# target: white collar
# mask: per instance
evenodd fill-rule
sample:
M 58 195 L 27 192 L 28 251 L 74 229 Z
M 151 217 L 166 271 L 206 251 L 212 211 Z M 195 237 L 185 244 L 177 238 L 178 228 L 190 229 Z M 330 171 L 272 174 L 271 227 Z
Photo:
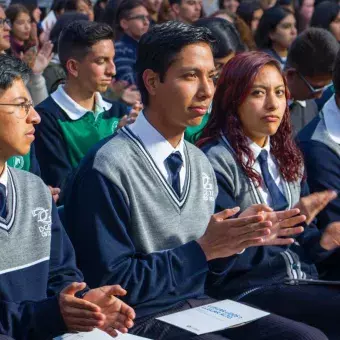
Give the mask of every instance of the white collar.
M 269 157 L 270 153 L 270 137 L 268 137 L 267 140 L 266 145 L 262 148 L 254 142 L 248 138 L 249 142 L 249 146 L 252 152 L 253 152 L 254 157 L 255 161 L 259 155 L 260 154 L 262 150 L 267 150 L 268 154 Z
M 0 176 L 0 183 L 4 185 L 6 189 L 6 195 L 8 191 L 7 192 L 8 178 L 8 172 L 7 163 L 5 163 L 3 171 L 1 175 Z
M 173 152 L 178 151 L 181 153 L 183 160 L 185 160 L 184 147 L 184 133 L 176 148 L 173 147 L 146 119 L 142 111 L 138 116 L 135 122 L 128 127 L 140 139 L 151 156 L 156 164 L 163 163 L 168 156 Z
M 323 108 L 322 110 L 327 131 L 330 137 L 338 144 L 340 144 L 340 110 L 336 103 L 335 99 L 335 95 L 333 95 L 326 103 Z
M 293 100 L 289 99 L 288 102 L 288 106 L 292 105 L 290 104 L 296 103 L 303 107 L 304 108 L 306 108 L 307 104 L 306 101 L 298 100 Z
M 81 118 L 88 112 L 93 112 L 86 109 L 73 100 L 65 91 L 63 85 L 59 85 L 56 91 L 51 94 L 52 99 L 62 108 L 69 117 L 69 118 L 73 120 L 77 120 Z M 95 100 L 96 112 L 101 112 L 109 110 L 112 106 L 112 104 L 103 100 L 103 99 L 99 92 L 95 92 Z

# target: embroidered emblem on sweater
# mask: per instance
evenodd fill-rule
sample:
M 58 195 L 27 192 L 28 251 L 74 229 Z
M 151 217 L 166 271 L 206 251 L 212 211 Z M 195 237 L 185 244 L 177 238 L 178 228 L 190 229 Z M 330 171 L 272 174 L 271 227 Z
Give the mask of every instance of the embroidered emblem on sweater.
M 13 157 L 13 167 L 19 169 L 23 169 L 24 165 L 24 158 L 21 156 L 17 156 Z
M 39 224 L 39 230 L 42 236 L 45 237 L 50 237 L 51 235 L 51 224 L 52 224 L 51 220 L 51 216 L 48 209 L 44 209 L 44 208 L 39 207 L 32 211 L 33 218 L 37 216 L 37 221 Z
M 203 172 L 202 174 L 203 186 L 204 191 L 203 192 L 203 200 L 208 201 L 213 201 L 215 200 L 214 196 L 213 187 L 212 181 L 210 176 Z

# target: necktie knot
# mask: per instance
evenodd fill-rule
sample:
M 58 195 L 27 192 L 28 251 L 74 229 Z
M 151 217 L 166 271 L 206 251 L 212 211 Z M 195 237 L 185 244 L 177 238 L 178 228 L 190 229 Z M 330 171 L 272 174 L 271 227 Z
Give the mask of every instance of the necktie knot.
M 258 156 L 258 160 L 260 164 L 262 164 L 266 162 L 267 162 L 268 158 L 268 154 L 267 150 L 262 150 Z
M 176 151 L 168 156 L 166 159 L 166 163 L 170 172 L 171 178 L 171 184 L 176 193 L 177 193 L 178 197 L 180 197 L 180 176 L 179 176 L 181 168 L 183 165 L 183 160 L 180 152 Z

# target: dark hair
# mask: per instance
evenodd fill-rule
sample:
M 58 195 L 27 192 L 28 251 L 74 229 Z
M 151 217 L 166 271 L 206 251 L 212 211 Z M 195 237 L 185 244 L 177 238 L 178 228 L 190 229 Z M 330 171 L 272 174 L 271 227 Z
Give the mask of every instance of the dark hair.
M 105 8 L 108 2 L 108 0 L 97 0 L 94 6 L 94 13 L 95 21 L 102 21 L 102 19 L 105 13 Z M 101 6 L 103 3 L 105 6 L 103 9 Z
M 54 0 L 52 4 L 51 11 L 52 9 L 55 13 L 59 14 L 63 9 L 64 11 L 65 7 L 66 0 Z
M 126 19 L 130 17 L 130 12 L 134 9 L 141 6 L 145 8 L 145 6 L 142 0 L 122 0 L 119 4 L 116 10 L 116 18 L 115 23 L 116 34 L 118 34 L 118 35 L 123 32 L 120 26 L 120 22 L 122 19 Z
M 215 40 L 214 53 L 214 58 L 223 58 L 227 56 L 232 53 L 243 51 L 246 50 L 241 42 L 239 34 L 234 25 L 226 20 L 222 18 L 204 18 L 200 19 L 194 23 L 194 26 L 199 27 L 204 27 L 208 28 L 211 32 Z
M 283 19 L 289 15 L 293 15 L 290 11 L 284 8 L 276 6 L 266 10 L 260 20 L 255 36 L 255 41 L 258 48 L 262 49 L 266 49 L 272 47 L 272 42 L 269 36 L 271 32 L 275 30 L 277 26 Z
M 27 64 L 15 57 L 4 54 L 0 54 L 0 89 L 6 90 L 12 86 L 14 81 L 20 79 L 24 80 L 25 85 L 29 80 L 31 71 Z
M 19 14 L 24 13 L 31 17 L 30 11 L 29 11 L 27 7 L 22 4 L 18 3 L 11 5 L 6 9 L 5 14 L 6 12 L 6 16 L 11 22 L 12 25 L 17 18 Z
M 36 0 L 12 0 L 10 4 L 10 6 L 14 5 L 15 4 L 19 4 L 25 6 L 26 8 L 29 12 L 31 17 L 32 17 L 32 13 L 38 6 L 38 1 Z
M 333 35 L 325 29 L 317 28 L 309 28 L 300 34 L 291 45 L 287 57 L 286 68 L 292 67 L 299 71 L 302 75 L 312 77 L 316 75 L 320 75 L 331 74 L 332 72 L 334 62 L 339 49 L 339 44 Z
M 176 4 L 180 5 L 182 1 L 183 0 L 169 0 L 170 7 L 171 6 L 173 5 Z
M 84 1 L 88 6 L 92 8 L 92 4 L 91 0 L 66 0 L 65 3 L 64 7 L 65 11 L 76 11 L 77 9 L 78 4 L 80 1 Z
M 340 10 L 340 6 L 336 3 L 329 1 L 324 1 L 316 6 L 311 20 L 311 26 L 314 27 L 324 28 L 325 29 L 330 30 L 330 25 L 336 18 Z
M 66 63 L 71 57 L 80 61 L 87 55 L 91 47 L 98 42 L 104 40 L 113 40 L 114 35 L 111 27 L 105 24 L 101 23 L 86 21 L 82 20 L 78 20 L 73 22 L 63 29 L 60 35 L 58 43 L 58 53 L 61 64 L 66 71 Z
M 340 93 L 340 49 L 336 57 L 336 59 L 334 64 L 333 75 L 333 84 L 335 89 L 335 93 L 339 95 Z
M 205 43 L 209 45 L 213 52 L 215 40 L 213 36 L 207 28 L 203 27 L 196 27 L 175 21 L 170 21 L 162 24 L 153 26 L 148 32 L 143 35 L 139 42 L 138 47 L 136 67 L 137 73 L 137 80 L 143 103 L 146 107 L 148 104 L 148 93 L 143 80 L 143 74 L 145 70 L 150 69 L 159 74 L 161 82 L 162 80 L 163 82 L 167 71 L 181 50 L 186 46 L 198 43 Z
M 250 28 L 253 18 L 254 12 L 260 9 L 261 9 L 261 7 L 258 1 L 253 1 L 255 2 L 241 2 L 241 3 L 237 9 L 236 14 L 240 16 L 246 23 Z
M 71 12 L 67 12 L 60 16 L 56 23 L 53 27 L 50 34 L 50 39 L 53 44 L 53 53 L 58 53 L 59 37 L 63 29 L 69 25 L 71 23 L 78 20 L 82 20 L 84 21 L 88 20 L 88 16 L 84 14 L 73 11 Z
M 218 5 L 219 9 L 225 9 L 224 4 L 224 0 L 218 0 Z M 240 4 L 240 0 L 235 0 L 238 1 Z
M 273 65 L 281 75 L 285 84 L 286 96 L 289 97 L 289 92 L 284 75 L 278 62 L 273 58 L 267 54 L 262 52 L 247 52 L 236 55 L 224 68 L 218 81 L 213 103 L 211 115 L 208 123 L 204 129 L 198 145 L 201 146 L 209 140 L 218 139 L 221 131 L 225 134 L 232 147 L 235 152 L 235 156 L 247 176 L 257 184 L 261 184 L 261 176 L 252 167 L 255 160 L 247 138 L 244 133 L 241 121 L 238 114 L 238 110 L 240 106 L 248 96 L 255 79 L 260 70 L 267 65 Z M 303 177 L 303 159 L 300 151 L 293 140 L 287 99 L 287 103 L 285 112 L 281 123 L 275 135 L 270 137 L 271 151 L 275 157 L 278 163 L 280 171 L 284 179 L 290 182 Z

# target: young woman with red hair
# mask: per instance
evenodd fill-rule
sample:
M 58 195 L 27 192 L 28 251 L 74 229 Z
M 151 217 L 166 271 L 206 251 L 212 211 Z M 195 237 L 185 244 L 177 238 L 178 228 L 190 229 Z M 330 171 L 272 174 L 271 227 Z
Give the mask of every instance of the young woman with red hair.
M 270 209 L 277 211 L 298 207 L 303 214 L 307 216 L 305 231 L 289 241 L 283 237 L 281 245 L 248 248 L 232 258 L 212 261 L 210 265 L 211 273 L 207 280 L 207 293 L 219 299 L 233 298 L 256 306 L 282 316 L 314 326 L 324 332 L 329 339 L 338 339 L 339 335 L 337 311 L 340 305 L 340 293 L 326 284 L 317 286 L 314 281 L 320 278 L 315 264 L 337 254 L 331 252 L 340 244 L 339 223 L 329 225 L 322 235 L 312 222 L 315 216 L 337 194 L 329 191 L 308 195 L 308 188 L 304 179 L 303 157 L 292 138 L 288 104 L 288 89 L 279 63 L 267 54 L 259 52 L 250 52 L 236 55 L 224 68 L 217 84 L 211 116 L 198 144 L 207 155 L 215 171 L 219 189 L 216 206 L 217 210 L 238 206 L 241 208 L 241 215 L 257 212 L 265 216 L 269 214 Z M 310 312 L 317 309 L 317 313 Z

